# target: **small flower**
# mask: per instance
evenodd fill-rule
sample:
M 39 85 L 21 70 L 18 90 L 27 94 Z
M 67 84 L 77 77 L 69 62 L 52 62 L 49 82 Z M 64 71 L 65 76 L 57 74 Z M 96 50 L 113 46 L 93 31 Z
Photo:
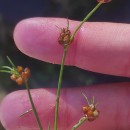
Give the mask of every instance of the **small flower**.
M 89 106 L 85 106 L 81 109 L 83 109 L 84 114 L 86 114 L 89 108 Z
M 24 79 L 23 81 L 22 77 L 17 77 L 16 80 L 15 80 L 18 85 L 22 85 L 24 83 Z
M 87 105 L 82 108 L 83 112 L 84 113 L 87 118 L 88 116 L 88 121 L 93 121 L 98 117 L 100 112 L 98 112 L 100 111 L 96 109 L 97 104 L 94 104 L 94 97 L 92 98 L 90 102 L 89 102 L 87 97 L 82 93 L 86 100 L 88 104 L 89 105 Z
M 60 28 L 61 30 L 60 35 L 58 39 L 58 42 L 65 47 L 66 46 L 70 44 L 70 41 L 71 33 L 69 29 L 69 22 L 67 18 L 67 28 Z
M 10 73 L 11 74 L 10 79 L 11 77 L 11 80 L 15 81 L 18 85 L 22 85 L 23 83 L 27 82 L 27 81 L 29 78 L 31 74 L 30 69 L 29 68 L 25 68 L 25 70 L 22 66 L 18 66 L 16 67 L 13 63 L 9 57 L 7 57 L 12 66 L 13 67 L 6 66 L 2 66 L 2 68 L 4 69 L 0 70 L 0 72 Z
M 108 3 L 112 1 L 113 0 L 97 0 L 98 2 L 103 3 Z
M 17 83 L 18 85 L 22 85 L 23 83 L 27 82 L 27 81 L 29 78 L 31 74 L 30 69 L 28 68 L 23 69 L 23 67 L 21 66 L 17 66 L 17 69 L 12 68 L 12 70 L 16 70 L 15 71 L 11 71 L 11 75 L 12 73 L 11 78 L 11 79 Z
M 70 40 L 71 33 L 70 30 L 66 29 L 67 28 L 62 28 L 61 31 L 60 35 L 58 39 L 58 41 L 61 45 L 65 46 L 69 44 Z

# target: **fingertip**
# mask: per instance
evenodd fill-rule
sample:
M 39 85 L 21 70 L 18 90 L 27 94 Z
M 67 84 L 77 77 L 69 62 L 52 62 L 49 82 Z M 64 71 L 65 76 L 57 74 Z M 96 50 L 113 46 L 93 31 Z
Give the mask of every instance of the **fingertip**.
M 63 47 L 58 43 L 58 39 L 60 31 L 56 26 L 62 27 L 66 28 L 67 24 L 67 20 L 66 19 L 56 18 L 29 18 L 31 19 L 26 19 L 18 23 L 14 31 L 14 40 L 16 44 L 16 45 L 20 51 L 31 57 L 48 62 L 53 63 L 60 63 L 61 61 L 63 49 Z M 73 23 L 72 26 L 69 28 L 73 30 L 74 26 Z
M 86 22 L 81 28 L 76 35 L 73 42 L 68 49 L 67 56 L 65 62 L 66 65 L 73 65 L 85 69 L 96 72 L 108 74 L 121 76 L 125 76 L 130 77 L 130 62 L 129 58 L 130 52 L 129 50 L 130 46 L 129 42 L 130 40 L 129 33 L 130 35 L 130 29 L 128 24 L 106 23 L 90 23 Z M 58 39 L 60 31 L 56 26 L 56 25 L 62 28 L 67 26 L 67 20 L 59 18 L 30 18 L 32 19 L 27 19 L 20 22 L 16 27 L 14 33 L 14 38 L 16 45 L 22 52 L 31 57 L 44 61 L 51 63 L 60 64 L 62 59 L 63 51 L 63 47 L 58 43 Z M 75 27 L 80 23 L 75 21 L 69 20 L 70 24 L 70 29 L 73 33 Z
M 112 129 L 116 128 L 129 129 L 129 123 L 130 119 L 129 116 L 130 106 L 129 99 L 130 87 L 129 89 L 130 83 L 115 83 L 111 84 L 106 84 L 108 85 L 102 84 L 102 85 L 86 87 L 62 89 L 61 94 L 60 100 L 59 115 L 59 130 L 70 129 L 71 129 L 73 125 L 77 123 L 82 116 L 84 116 L 83 112 L 82 111 L 82 107 L 87 104 L 86 100 L 84 98 L 81 94 L 82 90 L 90 100 L 93 95 L 95 98 L 95 102 L 99 102 L 98 110 L 100 111 L 100 115 L 98 119 L 96 121 L 92 122 L 93 123 L 89 122 L 84 123 L 84 125 L 80 127 L 80 130 L 84 129 L 86 128 L 91 130 L 94 129 L 100 130 L 103 129 Z M 30 129 L 31 130 L 38 129 L 38 127 L 34 116 L 32 112 L 20 117 L 21 114 L 25 112 L 31 108 L 27 93 L 26 91 L 18 91 L 8 95 L 3 101 L 0 107 L 0 119 L 2 123 L 7 130 L 26 130 Z M 49 123 L 51 123 L 51 128 L 53 128 L 54 118 L 55 106 L 56 94 L 55 96 L 56 90 L 57 89 L 35 89 L 37 90 L 32 90 L 31 93 L 41 121 L 44 129 L 47 129 Z
M 0 109 L 0 119 L 2 124 L 6 130 L 20 130 L 37 129 L 38 127 L 35 117 L 32 111 L 31 111 L 28 113 L 25 112 L 31 109 L 32 109 L 28 96 L 27 92 L 23 90 L 19 91 L 18 91 L 11 93 L 5 97 L 1 104 Z M 43 90 L 39 89 L 41 90 L 32 90 L 31 93 L 37 112 L 42 123 L 42 125 L 46 124 L 47 126 L 48 122 L 48 119 L 46 118 L 49 114 L 48 113 L 47 108 L 50 112 L 51 111 L 54 109 L 48 106 L 46 109 L 46 106 L 44 105 L 46 102 L 39 100 L 42 98 L 44 99 L 48 93 L 48 91 L 41 89 Z M 53 98 L 51 100 L 48 104 L 54 102 Z M 48 94 L 52 97 L 53 97 L 53 94 L 51 95 L 50 93 Z M 50 98 L 49 98 L 45 101 L 49 101 Z M 23 113 L 27 113 L 25 114 L 23 116 Z M 38 93 L 39 95 L 36 94 Z M 43 116 L 44 118 L 43 120 Z M 46 119 L 45 121 L 45 117 Z M 43 94 L 45 95 L 42 95 Z M 44 113 L 44 116 L 43 115 Z
M 13 129 L 15 130 L 15 127 L 14 126 L 18 125 L 18 120 L 16 120 L 17 118 L 15 117 L 18 117 L 19 105 L 18 108 L 14 107 L 15 105 L 13 107 L 12 103 L 13 101 L 13 104 L 18 104 L 16 103 L 17 101 L 17 96 L 15 95 L 18 95 L 14 92 L 10 94 L 4 98 L 0 106 L 0 120 L 2 124 L 4 127 L 5 128 L 8 130 L 13 130 Z M 22 107 L 21 105 L 20 105 L 19 103 L 20 107 Z M 23 108 L 19 108 L 21 109 Z

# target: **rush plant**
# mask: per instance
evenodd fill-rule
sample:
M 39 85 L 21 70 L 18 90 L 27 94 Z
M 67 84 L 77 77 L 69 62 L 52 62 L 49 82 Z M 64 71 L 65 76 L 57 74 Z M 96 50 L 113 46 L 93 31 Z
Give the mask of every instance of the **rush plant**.
M 69 21 L 67 18 L 67 27 L 65 28 L 60 28 L 60 32 L 58 40 L 60 46 L 61 45 L 63 48 L 63 53 L 61 65 L 59 77 L 58 84 L 57 92 L 56 96 L 55 109 L 54 130 L 58 130 L 58 120 L 59 106 L 60 92 L 62 83 L 62 79 L 63 75 L 64 65 L 68 48 L 69 48 L 70 44 L 73 44 L 73 41 L 76 34 L 81 27 L 94 13 L 103 3 L 107 3 L 111 1 L 112 0 L 97 0 L 98 2 L 98 4 L 88 13 L 80 24 L 75 28 L 74 32 L 71 32 L 69 28 Z M 28 95 L 32 108 L 33 109 L 28 110 L 24 113 L 20 115 L 21 118 L 27 113 L 31 111 L 33 111 L 34 114 L 39 128 L 39 130 L 43 130 L 41 121 L 40 120 L 37 113 L 30 91 L 28 83 L 28 80 L 31 74 L 29 68 L 25 68 L 25 69 L 21 66 L 15 66 L 11 59 L 8 56 L 7 58 L 11 65 L 11 67 L 7 66 L 2 66 L 0 72 L 3 72 L 8 73 L 12 76 L 9 77 L 14 81 L 19 85 L 20 85 L 24 84 L 26 87 Z M 73 126 L 72 130 L 75 130 L 86 121 L 95 121 L 98 117 L 100 112 L 97 109 L 97 104 L 95 104 L 94 99 L 94 97 L 89 101 L 85 94 L 83 92 L 82 94 L 83 96 L 87 102 L 87 105 L 82 108 L 84 115 L 81 119 L 79 119 L 78 123 Z M 48 124 L 48 130 L 50 130 L 50 124 Z

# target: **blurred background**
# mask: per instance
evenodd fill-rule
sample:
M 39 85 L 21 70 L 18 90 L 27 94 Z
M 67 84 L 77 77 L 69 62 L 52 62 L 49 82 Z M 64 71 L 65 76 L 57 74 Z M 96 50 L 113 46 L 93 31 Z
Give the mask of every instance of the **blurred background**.
M 0 66 L 5 65 L 10 65 L 5 57 L 8 55 L 14 61 L 16 65 L 23 65 L 24 67 L 28 66 L 32 72 L 31 81 L 30 79 L 31 88 L 50 87 L 56 87 L 57 85 L 58 78 L 60 66 L 39 61 L 40 60 L 33 59 L 25 55 L 19 51 L 16 47 L 14 43 L 13 36 L 13 31 L 16 25 L 20 20 L 32 17 L 54 17 L 67 18 L 75 20 L 82 20 L 86 14 L 88 12 L 97 4 L 96 0 L 0 0 Z M 80 86 L 105 83 L 116 82 L 130 81 L 130 79 L 125 77 L 114 76 L 101 74 L 83 70 L 75 67 L 65 67 L 63 82 L 63 87 L 78 87 Z M 113 0 L 111 3 L 101 6 L 99 10 L 88 20 L 90 21 L 100 21 L 115 22 L 130 23 L 130 0 Z M 9 79 L 9 75 L 0 73 L 0 102 L 4 96 L 9 93 L 16 90 L 23 89 L 25 87 L 20 87 L 10 80 Z M 0 130 L 4 130 L 1 125 Z

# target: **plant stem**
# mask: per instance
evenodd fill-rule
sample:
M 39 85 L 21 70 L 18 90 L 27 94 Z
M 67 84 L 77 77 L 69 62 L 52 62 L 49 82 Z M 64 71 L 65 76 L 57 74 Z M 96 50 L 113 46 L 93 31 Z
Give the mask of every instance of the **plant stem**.
M 64 47 L 64 52 L 63 53 L 61 65 L 59 78 L 58 83 L 57 94 L 56 98 L 56 102 L 55 115 L 54 126 L 54 130 L 57 130 L 58 121 L 58 117 L 59 105 L 60 92 L 62 80 L 63 74 L 64 64 L 67 51 L 67 47 Z
M 71 34 L 70 41 L 67 46 L 64 46 L 64 52 L 63 53 L 61 65 L 59 78 L 58 83 L 57 93 L 56 98 L 56 102 L 55 115 L 54 126 L 54 130 L 57 130 L 58 122 L 58 118 L 59 104 L 60 92 L 62 80 L 64 65 L 65 59 L 67 51 L 67 50 L 75 35 L 80 28 L 83 24 L 83 23 L 89 19 L 89 17 L 91 17 L 94 12 L 99 8 L 102 3 L 98 3 L 95 7 L 83 20 L 77 27 L 72 35 Z M 82 123 L 83 122 L 79 122 L 81 123 L 80 125 L 79 123 L 77 127 L 79 127 Z M 73 129 L 74 130 L 75 130 L 75 125 Z M 69 23 L 68 25 L 67 29 L 69 27 Z M 84 123 L 85 120 L 87 119 L 83 120 Z
M 33 101 L 30 91 L 29 86 L 27 82 L 25 82 L 25 84 L 28 94 L 29 98 L 32 108 L 34 114 L 38 125 L 40 130 L 43 130 L 40 120 L 38 116 L 38 113 L 37 112 L 34 104 Z
M 8 73 L 11 74 L 11 71 L 5 70 L 0 70 L 0 72 Z
M 7 56 L 8 61 L 9 61 L 13 68 L 17 68 L 16 67 L 10 58 Z
M 76 28 L 70 39 L 70 43 L 72 41 L 75 35 L 80 28 L 83 24 L 85 22 L 93 15 L 96 10 L 100 7 L 102 3 L 100 2 L 94 7 L 95 8 L 88 13 L 90 14 L 87 14 L 85 18 L 83 20 Z
M 80 126 L 88 119 L 87 116 L 86 117 L 82 117 L 77 124 L 73 126 L 72 130 L 75 130 Z
M 7 70 L 12 70 L 12 68 L 8 66 L 3 66 L 0 68 L 9 69 Z

